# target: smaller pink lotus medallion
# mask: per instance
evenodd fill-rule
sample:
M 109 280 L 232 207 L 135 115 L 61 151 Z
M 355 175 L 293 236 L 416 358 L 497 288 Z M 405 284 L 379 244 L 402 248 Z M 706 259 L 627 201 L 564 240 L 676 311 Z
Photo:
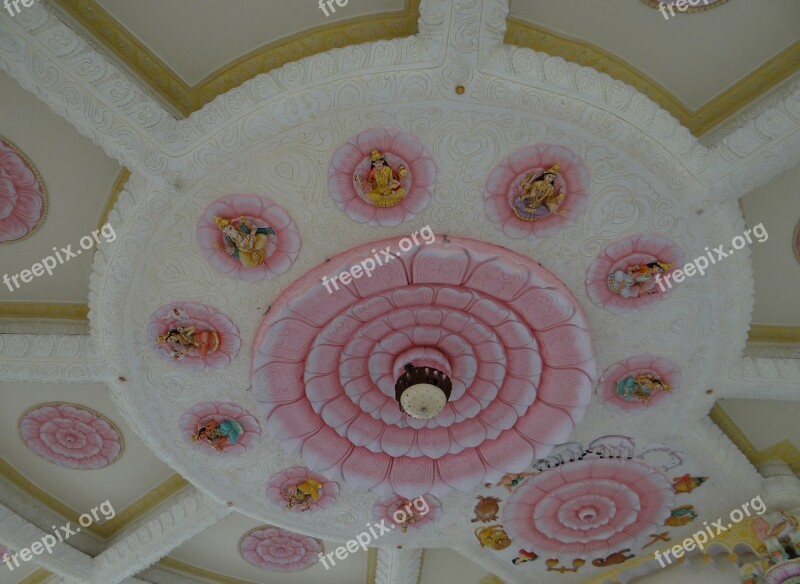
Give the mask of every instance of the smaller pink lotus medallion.
M 271 476 L 267 483 L 267 497 L 274 503 L 285 506 L 287 510 L 299 512 L 319 510 L 327 508 L 334 504 L 339 494 L 339 485 L 335 482 L 329 480 L 320 474 L 312 471 L 306 467 L 294 466 L 283 470 Z
M 196 444 L 201 448 L 221 453 L 239 454 L 250 448 L 259 440 L 261 433 L 260 425 L 255 417 L 244 409 L 234 403 L 210 402 L 204 402 L 194 406 L 182 415 L 179 421 L 184 438 L 189 442 Z
M 322 542 L 315 538 L 294 533 L 284 529 L 270 526 L 265 526 L 251 530 L 240 540 L 239 547 L 241 555 L 246 561 L 255 566 L 266 570 L 287 572 L 304 570 L 318 562 L 323 550 Z
M 639 355 L 621 361 L 611 366 L 604 372 L 597 390 L 598 397 L 607 406 L 621 410 L 634 410 L 648 408 L 671 396 L 675 388 L 679 386 L 682 378 L 679 367 L 668 359 L 652 355 Z
M 47 209 L 47 193 L 43 182 L 36 168 L 20 150 L 7 140 L 0 138 L 0 244 L 18 241 L 32 235 L 44 220 Z

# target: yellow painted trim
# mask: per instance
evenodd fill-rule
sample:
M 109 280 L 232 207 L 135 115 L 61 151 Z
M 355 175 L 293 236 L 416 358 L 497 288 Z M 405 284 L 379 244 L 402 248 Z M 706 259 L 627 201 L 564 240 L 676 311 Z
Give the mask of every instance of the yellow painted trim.
M 169 557 L 164 557 L 158 563 L 161 567 L 207 580 L 219 584 L 258 584 L 254 581 L 238 579 L 182 562 Z
M 800 343 L 800 326 L 759 325 L 751 325 L 748 334 L 748 342 L 755 342 L 790 343 Z
M 42 568 L 39 568 L 31 574 L 18 583 L 21 584 L 42 584 L 48 580 L 54 575 L 50 572 Z
M 491 574 L 481 579 L 479 584 L 505 584 L 505 581 L 495 575 Z
M 212 100 L 258 75 L 311 55 L 346 46 L 379 40 L 397 38 L 413 35 L 418 31 L 419 0 L 406 0 L 405 10 L 362 17 L 309 29 L 267 44 L 239 58 L 215 71 L 194 86 L 190 86 L 94 0 L 55 0 L 56 4 L 119 58 L 128 67 L 182 115 L 187 116 Z
M 509 18 L 505 43 L 546 53 L 583 66 L 591 67 L 631 86 L 647 96 L 671 114 L 695 135 L 702 135 L 800 69 L 800 42 L 795 43 L 770 59 L 758 68 L 699 108 L 693 111 L 666 88 L 620 57 L 594 44 L 565 37 L 545 28 L 517 18 Z
M 718 401 L 709 413 L 711 419 L 730 439 L 754 466 L 773 460 L 779 460 L 789 465 L 796 474 L 800 474 L 800 450 L 788 440 L 783 440 L 759 452 L 744 432 L 725 411 L 722 405 Z
M 60 303 L 7 302 L 5 303 L 0 303 L 0 318 L 26 319 L 24 318 L 41 319 L 88 320 L 88 305 L 84 304 Z
M 129 179 L 131 174 L 127 168 L 122 168 L 114 182 L 109 196 L 104 208 L 100 215 L 100 217 L 97 229 L 101 229 L 108 221 L 108 217 L 125 185 Z
M 116 513 L 114 518 L 102 524 L 93 524 L 85 528 L 99 538 L 105 540 L 110 539 L 142 517 L 148 511 L 183 489 L 188 484 L 180 475 L 174 474 L 140 498 Z M 81 514 L 48 493 L 33 483 L 15 469 L 0 456 L 0 475 L 50 509 L 74 523 L 78 523 L 78 519 Z
M 377 548 L 370 548 L 368 551 L 367 565 L 366 580 L 365 579 L 366 584 L 376 584 L 377 576 Z

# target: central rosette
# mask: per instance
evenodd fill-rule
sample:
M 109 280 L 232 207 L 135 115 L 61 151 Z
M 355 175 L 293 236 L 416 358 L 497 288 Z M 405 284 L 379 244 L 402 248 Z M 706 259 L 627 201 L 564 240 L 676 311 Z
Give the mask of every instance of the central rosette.
M 447 243 L 422 244 L 379 265 L 373 272 L 328 291 L 320 279 L 330 278 L 373 256 L 376 249 L 398 248 L 396 240 L 386 240 L 344 252 L 293 283 L 272 306 L 256 334 L 253 356 L 253 387 L 269 432 L 313 469 L 335 480 L 344 480 L 356 488 L 413 497 L 423 493 L 441 494 L 451 489 L 470 490 L 483 482 L 494 482 L 507 472 L 519 472 L 569 438 L 590 400 L 595 362 L 586 320 L 571 292 L 550 272 L 526 257 L 498 247 L 462 238 L 453 238 Z M 441 414 L 427 420 L 405 416 L 395 400 L 395 382 L 408 362 L 444 371 L 452 381 L 452 393 Z

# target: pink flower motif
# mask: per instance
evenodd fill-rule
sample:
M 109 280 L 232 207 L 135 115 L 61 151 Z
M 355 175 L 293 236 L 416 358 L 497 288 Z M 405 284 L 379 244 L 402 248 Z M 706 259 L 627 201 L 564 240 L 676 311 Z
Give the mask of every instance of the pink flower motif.
M 267 498 L 274 503 L 295 512 L 311 511 L 324 509 L 330 507 L 335 503 L 340 491 L 337 483 L 328 480 L 320 474 L 316 473 L 305 467 L 295 466 L 283 470 L 272 475 L 267 483 Z M 315 501 L 311 497 L 308 502 L 298 503 L 288 506 L 287 493 L 292 491 L 296 487 L 310 479 L 322 485 L 318 493 L 319 498 Z
M 766 573 L 766 584 L 791 584 L 800 581 L 800 560 L 795 559 L 786 563 L 771 567 Z
M 35 231 L 44 219 L 47 208 L 46 189 L 36 169 L 20 150 L 6 140 L 0 138 L 0 243 L 17 241 L 29 236 Z
M 321 541 L 311 537 L 298 534 L 280 528 L 267 526 L 257 528 L 246 534 L 239 543 L 240 553 L 245 560 L 253 565 L 267 570 L 288 572 L 304 570 L 318 562 L 320 552 L 324 551 Z
M 19 426 L 21 438 L 32 451 L 49 461 L 61 467 L 75 469 L 100 469 L 112 464 L 121 454 L 123 447 L 122 435 L 113 423 L 95 411 L 85 407 L 64 403 L 54 403 L 37 406 L 22 416 Z
M 2 563 L 4 559 L 4 558 L 12 556 L 14 553 L 11 549 L 5 546 L 1 545 L 0 546 L 0 563 Z
M 192 302 L 178 302 L 161 307 L 151 316 L 147 329 L 147 336 L 154 349 L 163 358 L 193 371 L 214 370 L 227 366 L 237 355 L 241 344 L 238 328 L 229 318 L 212 307 Z
M 193 444 L 197 448 L 210 452 L 237 455 L 242 453 L 257 443 L 261 435 L 260 426 L 256 418 L 246 410 L 235 404 L 215 401 L 199 403 L 188 410 L 182 415 L 179 422 L 183 436 L 187 443 Z M 201 426 L 206 424 L 211 420 L 219 425 L 227 420 L 236 421 L 241 428 L 235 426 L 231 429 L 223 426 L 222 431 L 226 436 L 221 452 L 205 439 L 194 440 Z
M 427 207 L 431 199 L 436 179 L 436 166 L 426 148 L 416 136 L 393 129 L 373 128 L 364 131 L 352 138 L 334 152 L 328 174 L 329 191 L 336 205 L 354 221 L 375 226 L 393 227 L 410 220 Z M 365 182 L 370 170 L 372 150 L 380 151 L 389 166 L 396 172 L 402 164 L 407 170 L 407 176 L 397 176 L 406 194 L 398 203 L 390 207 L 379 207 L 369 201 L 357 186 L 355 175 Z
M 520 149 L 503 159 L 489 174 L 484 195 L 484 208 L 490 220 L 509 237 L 517 239 L 529 237 L 548 237 L 554 235 L 582 214 L 587 207 L 590 188 L 590 175 L 583 161 L 569 149 L 560 145 L 540 144 Z M 534 179 L 540 177 L 545 170 L 552 168 L 556 164 L 560 165 L 553 185 L 554 195 L 564 192 L 565 198 L 552 212 L 543 204 L 535 214 L 540 216 L 535 219 L 522 219 L 515 211 L 515 204 L 522 193 L 520 185 L 531 173 Z
M 571 463 L 532 476 L 519 485 L 509 497 L 502 511 L 502 523 L 516 546 L 533 551 L 540 555 L 551 554 L 563 560 L 586 556 L 597 557 L 625 548 L 639 549 L 648 541 L 650 534 L 658 532 L 669 514 L 675 496 L 669 480 L 653 468 L 638 460 L 618 460 L 596 458 Z
M 368 256 L 372 248 L 397 247 L 395 239 L 374 242 L 343 252 L 291 284 L 275 301 L 259 327 L 254 341 L 252 386 L 265 427 L 290 452 L 301 455 L 308 467 L 334 480 L 382 495 L 397 494 L 409 498 L 425 492 L 438 496 L 452 489 L 468 491 L 485 482 L 496 482 L 504 473 L 524 471 L 535 459 L 546 457 L 554 445 L 566 441 L 590 402 L 595 372 L 594 353 L 587 323 L 580 306 L 566 287 L 550 272 L 531 259 L 490 244 L 451 236 L 448 242 L 417 247 L 377 269 L 370 278 L 357 279 L 329 294 L 320 280 L 324 275 L 338 273 Z M 403 416 L 395 399 L 395 381 L 405 362 L 420 362 L 449 373 L 454 387 L 442 414 L 427 421 Z
M 407 498 L 396 494 L 377 500 L 373 507 L 373 517 L 377 523 L 386 519 L 386 525 L 398 525 L 402 528 L 404 523 L 407 530 L 417 530 L 435 522 L 440 518 L 443 512 L 441 502 L 431 494 L 427 494 L 420 497 Z M 415 506 L 414 501 L 419 501 Z M 409 520 L 413 517 L 414 521 Z
M 196 233 L 201 252 L 216 269 L 235 279 L 250 281 L 272 279 L 289 270 L 299 254 L 302 243 L 299 229 L 292 218 L 282 207 L 265 197 L 249 194 L 229 194 L 215 201 L 206 208 L 198 221 Z M 231 222 L 229 227 L 236 236 L 252 240 L 243 244 L 242 248 L 234 244 L 222 231 L 226 221 Z
M 587 270 L 586 286 L 589 297 L 596 304 L 612 313 L 619 314 L 650 308 L 659 303 L 670 290 L 667 283 L 659 283 L 672 271 L 683 266 L 684 252 L 671 240 L 661 235 L 649 234 L 639 234 L 610 244 L 600 253 Z M 654 263 L 669 264 L 669 267 L 662 266 L 647 266 Z
M 597 394 L 601 402 L 612 408 L 622 410 L 639 410 L 649 408 L 663 400 L 667 400 L 680 385 L 682 376 L 677 365 L 665 358 L 652 355 L 639 355 L 621 361 L 611 366 L 604 372 L 597 390 Z M 660 381 L 662 386 L 667 386 L 672 389 L 657 391 L 651 391 L 646 387 L 639 389 L 649 396 L 646 402 L 638 398 L 632 392 L 636 384 L 635 377 L 649 374 L 656 380 Z

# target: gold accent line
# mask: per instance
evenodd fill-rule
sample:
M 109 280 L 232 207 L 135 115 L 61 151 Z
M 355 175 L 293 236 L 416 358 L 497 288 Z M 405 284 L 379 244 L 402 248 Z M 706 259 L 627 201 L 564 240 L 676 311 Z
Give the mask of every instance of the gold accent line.
M 517 18 L 509 18 L 507 31 L 504 42 L 511 45 L 527 48 L 563 58 L 568 61 L 593 68 L 632 86 L 665 109 L 694 134 L 700 136 L 729 117 L 736 112 L 800 69 L 800 42 L 795 43 L 773 57 L 698 109 L 693 111 L 666 88 L 620 57 L 592 43 L 568 38 L 542 27 Z
M 125 185 L 130 177 L 131 173 L 128 169 L 123 167 L 113 184 L 108 199 L 102 212 L 101 212 L 97 230 L 101 229 L 108 221 L 108 217 Z
M 315 27 L 266 44 L 218 69 L 191 87 L 110 14 L 94 0 L 54 0 L 56 4 L 119 58 L 177 111 L 186 116 L 212 100 L 258 75 L 311 55 L 346 46 L 368 42 L 409 36 L 418 32 L 419 0 L 406 0 L 405 10 L 357 18 L 334 24 Z
M 161 559 L 158 563 L 161 567 L 207 580 L 213 582 L 221 584 L 257 584 L 255 581 L 239 579 L 191 565 L 174 559 L 170 557 L 166 557 Z
M 114 518 L 102 524 L 93 524 L 85 529 L 101 539 L 110 539 L 139 519 L 147 512 L 184 488 L 188 484 L 180 475 L 174 474 L 141 497 L 117 513 Z M 77 524 L 80 513 L 54 497 L 30 481 L 0 456 L 0 475 L 16 486 L 53 511 L 63 516 L 68 520 Z
M 761 325 L 751 325 L 748 334 L 748 342 L 793 343 L 800 343 L 800 326 Z
M 45 582 L 51 578 L 54 574 L 42 568 L 39 568 L 31 574 L 18 583 L 21 584 L 41 584 Z
M 711 419 L 730 439 L 734 444 L 747 458 L 753 465 L 757 466 L 771 460 L 779 460 L 787 464 L 796 474 L 800 474 L 800 450 L 788 440 L 784 440 L 761 451 L 757 450 L 745 433 L 727 413 L 718 401 L 709 413 Z
M 0 304 L 0 318 L 17 318 L 22 319 L 26 318 L 45 319 L 84 320 L 88 320 L 88 305 L 84 304 L 60 303 L 7 302 Z
M 481 579 L 479 584 L 505 584 L 505 581 L 493 574 L 491 574 Z
M 377 576 L 377 558 L 378 552 L 377 548 L 370 548 L 368 551 L 367 565 L 366 580 L 365 579 L 366 584 L 376 584 Z

